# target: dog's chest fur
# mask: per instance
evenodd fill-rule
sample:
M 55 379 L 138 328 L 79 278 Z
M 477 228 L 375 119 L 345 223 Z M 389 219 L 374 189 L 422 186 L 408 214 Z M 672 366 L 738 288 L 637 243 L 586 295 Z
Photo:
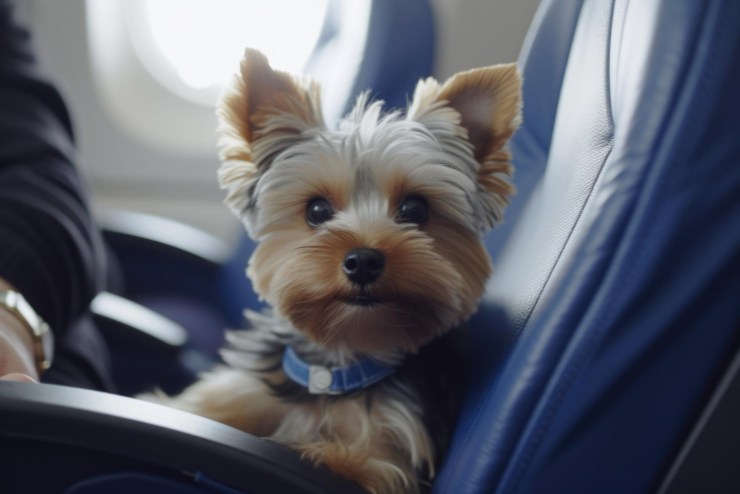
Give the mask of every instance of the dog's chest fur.
M 266 313 L 248 313 L 253 329 L 228 333 L 228 344 L 221 354 L 232 370 L 242 370 L 245 379 L 256 377 L 265 388 L 266 393 L 287 406 L 280 421 L 275 421 L 272 430 L 260 434 L 290 445 L 312 444 L 330 436 L 360 451 L 378 448 L 377 433 L 386 434 L 388 439 L 384 444 L 414 445 L 411 454 L 416 463 L 427 476 L 432 476 L 437 467 L 438 452 L 446 449 L 468 373 L 467 360 L 468 332 L 462 327 L 448 332 L 398 363 L 398 368 L 394 374 L 364 389 L 340 395 L 315 395 L 286 376 L 281 364 L 286 345 L 290 345 L 312 364 L 330 366 L 340 364 L 338 357 L 322 350 L 283 320 Z M 404 457 L 407 451 L 396 451 L 382 451 L 384 455 Z

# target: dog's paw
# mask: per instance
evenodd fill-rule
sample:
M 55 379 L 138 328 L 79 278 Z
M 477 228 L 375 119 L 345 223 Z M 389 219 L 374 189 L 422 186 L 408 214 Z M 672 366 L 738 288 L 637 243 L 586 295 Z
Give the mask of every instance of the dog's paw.
M 163 405 L 167 406 L 171 406 L 172 398 L 163 391 L 159 389 L 154 389 L 154 390 L 136 395 L 135 398 L 144 401 Z
M 301 454 L 303 458 L 309 459 L 316 464 L 323 464 L 335 473 L 358 484 L 370 493 L 375 494 L 419 493 L 419 485 L 415 474 L 412 469 L 403 467 L 402 462 L 393 459 L 376 456 L 372 456 L 365 451 L 337 442 L 316 442 L 305 445 L 294 446 Z

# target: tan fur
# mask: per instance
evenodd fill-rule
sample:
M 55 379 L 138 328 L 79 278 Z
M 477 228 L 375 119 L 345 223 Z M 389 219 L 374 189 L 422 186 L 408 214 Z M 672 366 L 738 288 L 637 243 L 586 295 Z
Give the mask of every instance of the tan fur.
M 433 452 L 430 440 L 418 416 L 407 412 L 404 406 L 376 391 L 372 399 L 373 406 L 367 408 L 368 396 L 362 396 L 336 400 L 323 400 L 319 407 L 299 407 L 291 412 L 283 427 L 276 432 L 273 438 L 281 442 L 292 445 L 306 457 L 318 463 L 323 463 L 339 474 L 355 481 L 371 492 L 415 492 L 419 489 L 415 481 L 415 469 L 424 466 L 433 468 Z
M 143 395 L 141 398 L 192 413 L 207 417 L 258 436 L 270 436 L 280 424 L 283 416 L 291 407 L 272 395 L 266 385 L 260 380 L 239 370 L 221 368 L 207 374 L 176 398 L 172 398 L 162 395 Z
M 447 222 L 430 222 L 428 232 L 435 242 L 435 249 L 454 265 L 456 270 L 460 275 L 462 282 L 460 289 L 461 309 L 461 318 L 465 320 L 472 315 L 485 288 L 485 284 L 491 273 L 492 269 L 490 259 L 484 247 L 476 239 L 474 234 L 454 224 Z
M 419 468 L 433 469 L 434 453 L 431 441 L 419 417 L 420 410 L 410 409 L 382 389 L 374 389 L 372 397 L 357 394 L 347 398 L 319 398 L 312 402 L 284 403 L 269 392 L 263 383 L 243 371 L 221 368 L 205 376 L 176 399 L 150 395 L 143 398 L 213 419 L 255 435 L 269 438 L 296 449 L 304 457 L 316 463 L 324 464 L 341 476 L 353 480 L 372 493 L 399 492 L 417 492 L 419 487 L 414 472 Z
M 455 74 L 442 85 L 431 78 L 420 82 L 417 86 L 409 112 L 410 118 L 415 118 L 438 102 L 444 102 L 454 109 L 460 114 L 461 124 L 467 131 L 467 138 L 473 144 L 475 157 L 482 162 L 506 143 L 521 122 L 521 99 L 520 95 L 521 77 L 515 64 L 502 64 L 493 66 L 475 69 Z
M 432 478 L 438 453 L 422 419 L 420 391 L 405 381 L 381 381 L 359 392 L 341 396 L 309 395 L 295 401 L 283 400 L 275 390 L 287 378 L 280 365 L 284 349 L 283 338 L 296 338 L 321 365 L 344 365 L 366 355 L 383 362 L 397 363 L 472 316 L 492 268 L 480 235 L 501 219 L 503 209 L 514 189 L 510 179 L 513 169 L 506 143 L 520 123 L 520 77 L 514 65 L 495 66 L 457 74 L 441 85 L 431 78 L 419 83 L 406 117 L 381 115 L 380 105 L 361 101 L 337 132 L 327 130 L 321 117 L 318 84 L 271 69 L 264 55 L 248 49 L 231 89 L 224 96 L 219 113 L 222 133 L 220 183 L 228 192 L 226 203 L 239 215 L 258 244 L 247 270 L 257 293 L 272 306 L 282 325 L 266 320 L 249 336 L 234 337 L 223 358 L 238 369 L 219 368 L 175 398 L 150 398 L 282 443 L 375 493 L 412 493 L 420 491 L 419 473 L 425 472 Z M 349 279 L 342 266 L 347 253 L 357 248 L 376 249 L 384 254 L 385 266 L 381 276 L 360 288 Z M 411 224 L 399 218 L 401 205 L 410 197 L 421 197 L 429 207 L 429 217 Z M 320 197 L 333 209 L 331 219 L 318 225 L 307 220 L 308 204 Z M 255 346 L 260 349 L 248 355 L 258 361 L 239 361 L 239 353 Z M 374 298 L 371 304 L 356 303 L 358 295 Z M 252 314 L 250 321 L 268 317 Z
M 312 81 L 302 81 L 284 72 L 272 70 L 265 56 L 256 50 L 246 50 L 240 66 L 240 72 L 236 77 L 231 90 L 225 93 L 219 112 L 225 124 L 223 128 L 225 132 L 241 141 L 244 147 L 236 157 L 227 151 L 222 156 L 222 160 L 240 159 L 249 158 L 249 143 L 258 137 L 259 130 L 269 116 L 281 113 L 287 113 L 297 117 L 308 126 L 323 126 L 323 120 L 320 113 L 319 87 Z

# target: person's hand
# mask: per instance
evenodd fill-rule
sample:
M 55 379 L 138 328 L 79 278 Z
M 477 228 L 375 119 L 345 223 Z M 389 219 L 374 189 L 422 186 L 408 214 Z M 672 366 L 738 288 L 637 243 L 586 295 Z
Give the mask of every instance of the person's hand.
M 27 383 L 37 383 L 38 381 L 26 374 L 20 373 L 10 373 L 0 377 L 0 381 L 26 382 Z
M 27 382 L 34 382 L 38 379 L 38 375 L 35 363 L 32 336 L 25 326 L 12 314 L 0 308 L 0 380 Z

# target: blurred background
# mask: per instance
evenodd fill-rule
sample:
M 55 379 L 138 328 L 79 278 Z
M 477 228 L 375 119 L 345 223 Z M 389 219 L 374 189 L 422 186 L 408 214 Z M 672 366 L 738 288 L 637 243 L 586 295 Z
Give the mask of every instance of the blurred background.
M 369 27 L 373 0 L 64 0 L 25 0 L 24 13 L 33 29 L 41 64 L 63 92 L 75 122 L 81 168 L 91 185 L 96 210 L 121 209 L 156 214 L 198 227 L 229 242 L 242 234 L 242 228 L 222 204 L 223 194 L 216 185 L 217 154 L 214 109 L 218 96 L 238 65 L 244 46 L 252 46 L 266 53 L 275 67 L 298 73 L 307 72 L 322 81 L 324 109 L 328 123 L 336 121 L 357 89 L 359 65 L 368 47 L 381 40 L 400 46 L 414 35 L 414 7 L 426 3 L 431 9 L 434 32 L 431 73 L 441 80 L 458 71 L 480 66 L 515 61 L 539 0 L 462 0 L 398 1 L 393 8 L 402 8 L 406 24 L 384 35 Z M 390 12 L 388 19 L 379 23 L 398 27 L 397 13 Z

